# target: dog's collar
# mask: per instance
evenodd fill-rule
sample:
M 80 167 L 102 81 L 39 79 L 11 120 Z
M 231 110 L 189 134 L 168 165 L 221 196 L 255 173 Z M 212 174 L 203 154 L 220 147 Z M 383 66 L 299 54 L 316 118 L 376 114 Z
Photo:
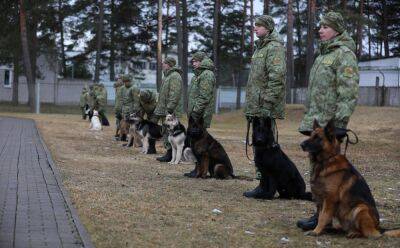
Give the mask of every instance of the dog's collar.
M 176 136 L 180 135 L 181 133 L 185 133 L 185 129 L 183 125 L 181 123 L 177 123 L 179 124 L 177 125 L 171 130 L 170 131 L 171 135 L 175 137 Z

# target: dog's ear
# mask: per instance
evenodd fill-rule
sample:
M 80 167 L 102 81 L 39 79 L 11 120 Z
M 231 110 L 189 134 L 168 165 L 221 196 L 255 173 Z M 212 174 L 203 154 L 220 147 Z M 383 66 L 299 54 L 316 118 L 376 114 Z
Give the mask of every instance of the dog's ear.
M 332 118 L 327 124 L 324 129 L 324 132 L 325 136 L 329 139 L 328 140 L 332 142 L 334 140 L 335 136 L 335 128 L 334 121 Z
M 313 130 L 314 130 L 321 127 L 317 119 L 314 119 L 313 126 Z

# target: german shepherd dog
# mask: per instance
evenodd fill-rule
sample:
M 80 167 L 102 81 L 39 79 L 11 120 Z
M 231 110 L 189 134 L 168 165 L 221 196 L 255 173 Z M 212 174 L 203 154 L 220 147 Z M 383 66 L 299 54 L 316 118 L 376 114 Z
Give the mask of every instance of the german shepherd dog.
M 188 129 L 187 131 L 193 153 L 197 160 L 195 168 L 196 172 L 194 176 L 196 178 L 206 178 L 209 171 L 210 177 L 214 177 L 218 179 L 223 179 L 234 178 L 233 168 L 230 160 L 226 152 L 220 143 L 211 136 L 204 127 L 204 121 L 202 117 L 197 122 L 190 116 L 189 121 Z
M 162 127 L 157 124 L 144 119 L 137 113 L 130 114 L 129 120 L 131 121 L 130 134 L 129 136 L 133 138 L 133 135 L 137 135 L 134 138 L 136 140 L 140 140 L 142 143 L 142 153 L 147 154 L 156 154 L 155 142 L 162 137 Z M 134 140 L 130 140 L 129 143 L 132 144 Z
M 166 127 L 168 134 L 168 140 L 171 145 L 172 149 L 172 160 L 168 163 L 173 164 L 178 164 L 182 161 L 183 162 L 187 161 L 188 162 L 195 162 L 195 158 L 187 138 L 186 132 L 186 128 L 181 124 L 179 120 L 175 114 L 167 114 L 164 123 Z
M 272 127 L 272 118 L 261 118 L 255 117 L 253 120 L 254 124 L 253 137 L 253 141 L 255 156 L 255 163 L 261 173 L 266 175 L 269 181 L 269 192 L 272 198 L 278 190 L 279 198 L 288 199 L 295 199 L 312 200 L 312 196 L 311 192 L 306 192 L 306 185 L 300 173 L 295 165 L 282 150 L 279 144 L 276 143 Z
M 313 126 L 313 131 L 310 138 L 301 143 L 302 149 L 308 153 L 314 167 L 311 177 L 311 189 L 319 211 L 318 224 L 315 229 L 307 233 L 314 236 L 322 234 L 326 226 L 334 220 L 340 222 L 333 228 L 346 232 L 348 238 L 367 237 L 379 237 L 383 235 L 394 237 L 400 237 L 400 230 L 383 231 L 379 226 L 379 214 L 368 184 L 362 176 L 344 155 L 340 154 L 340 142 L 336 139 L 334 122 L 331 120 L 323 129 L 315 119 Z
M 119 133 L 118 131 L 119 137 L 119 141 L 127 141 L 127 137 L 129 133 L 129 131 L 130 125 L 128 121 L 123 118 L 122 118 L 120 122 Z

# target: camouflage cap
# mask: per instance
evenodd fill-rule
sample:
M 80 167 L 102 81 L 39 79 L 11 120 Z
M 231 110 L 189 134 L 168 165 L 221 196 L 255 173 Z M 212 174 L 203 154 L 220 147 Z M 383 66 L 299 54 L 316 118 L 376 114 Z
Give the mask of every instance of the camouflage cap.
M 126 74 L 121 77 L 123 82 L 131 82 L 132 79 L 130 75 Z
M 255 25 L 260 26 L 262 26 L 269 30 L 270 32 L 274 30 L 275 23 L 272 17 L 268 15 L 264 15 L 257 17 L 255 21 Z
M 321 18 L 320 25 L 325 25 L 330 27 L 335 30 L 340 34 L 344 32 L 345 30 L 344 20 L 341 14 L 336 12 L 329 12 Z
M 206 54 L 204 52 L 200 51 L 197 52 L 192 55 L 192 60 L 201 62 L 206 56 Z
M 167 63 L 170 67 L 174 67 L 176 65 L 176 61 L 175 58 L 171 57 L 168 57 L 163 61 L 166 65 Z
M 152 96 L 153 92 L 150 90 L 144 90 L 140 91 L 140 101 L 143 102 L 150 102 L 151 98 L 152 100 Z

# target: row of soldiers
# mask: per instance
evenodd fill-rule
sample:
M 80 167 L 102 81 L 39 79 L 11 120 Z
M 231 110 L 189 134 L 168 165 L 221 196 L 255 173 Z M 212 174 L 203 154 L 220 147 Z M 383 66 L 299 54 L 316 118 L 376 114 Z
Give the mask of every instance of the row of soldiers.
M 166 57 L 162 63 L 163 73 L 163 78 L 158 97 L 150 90 L 141 90 L 133 83 L 130 75 L 124 75 L 120 76 L 114 85 L 115 91 L 115 112 L 117 131 L 118 132 L 122 122 L 128 118 L 130 114 L 134 113 L 154 123 L 163 123 L 167 114 L 174 114 L 179 117 L 182 115 L 183 106 L 182 77 L 182 70 L 178 67 L 175 59 L 171 57 Z M 192 57 L 192 63 L 194 70 L 194 75 L 191 81 L 189 91 L 188 116 L 196 120 L 202 117 L 206 127 L 210 127 L 214 106 L 215 81 L 214 70 L 214 63 L 202 52 L 195 52 Z M 165 155 L 156 159 L 161 162 L 169 162 L 172 158 L 172 149 L 171 145 L 168 141 L 168 135 L 165 131 L 163 141 L 166 151 Z M 116 132 L 117 140 L 119 136 Z
M 95 109 L 98 111 L 100 120 L 101 120 L 103 126 L 109 126 L 109 124 L 108 120 L 106 116 L 107 94 L 107 92 L 104 86 L 105 85 L 101 83 L 99 84 L 90 85 L 88 89 L 85 86 L 82 90 L 82 92 L 80 98 L 80 107 L 83 119 L 86 119 L 87 114 L 86 111 Z

